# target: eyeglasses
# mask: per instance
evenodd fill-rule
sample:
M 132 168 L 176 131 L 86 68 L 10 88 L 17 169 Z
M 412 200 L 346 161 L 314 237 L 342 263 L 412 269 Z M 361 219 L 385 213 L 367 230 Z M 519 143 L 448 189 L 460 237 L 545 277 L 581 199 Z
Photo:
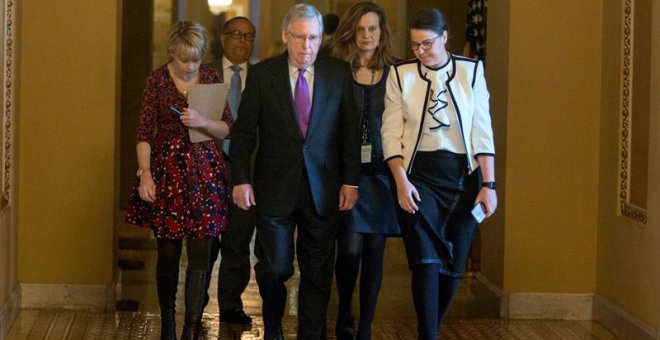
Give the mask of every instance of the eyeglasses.
M 441 35 L 437 35 L 435 38 L 431 39 L 425 40 L 420 43 L 413 41 L 410 42 L 410 46 L 413 51 L 416 51 L 420 49 L 424 50 L 428 50 L 432 48 L 433 44 L 440 36 Z
M 251 32 L 244 33 L 238 30 L 234 30 L 235 31 L 233 31 L 226 32 L 222 33 L 230 37 L 231 39 L 236 40 L 241 40 L 241 38 L 243 38 L 247 41 L 253 41 L 255 38 L 255 33 Z
M 287 33 L 289 34 L 296 43 L 303 43 L 307 41 L 311 44 L 316 44 L 320 42 L 320 38 L 322 38 L 318 35 L 312 35 L 308 36 L 295 34 L 289 31 Z

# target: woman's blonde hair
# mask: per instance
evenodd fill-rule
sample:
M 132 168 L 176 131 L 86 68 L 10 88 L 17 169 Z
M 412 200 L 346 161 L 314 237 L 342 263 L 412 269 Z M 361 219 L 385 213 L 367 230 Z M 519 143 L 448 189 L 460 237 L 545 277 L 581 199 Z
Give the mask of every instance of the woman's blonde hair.
M 391 54 L 392 46 L 391 37 L 384 13 L 381 7 L 374 3 L 370 2 L 361 2 L 355 4 L 345 12 L 340 21 L 334 36 L 334 44 L 332 50 L 332 56 L 341 59 L 350 63 L 352 68 L 356 70 L 360 68 L 359 51 L 356 42 L 357 27 L 360 20 L 366 13 L 373 13 L 379 18 L 380 40 L 372 58 L 367 66 L 370 69 L 380 69 L 392 64 L 395 61 Z
M 208 35 L 206 30 L 203 25 L 189 21 L 178 21 L 171 29 L 168 35 L 168 52 L 171 58 L 177 57 L 183 61 L 198 61 L 202 60 L 208 48 Z

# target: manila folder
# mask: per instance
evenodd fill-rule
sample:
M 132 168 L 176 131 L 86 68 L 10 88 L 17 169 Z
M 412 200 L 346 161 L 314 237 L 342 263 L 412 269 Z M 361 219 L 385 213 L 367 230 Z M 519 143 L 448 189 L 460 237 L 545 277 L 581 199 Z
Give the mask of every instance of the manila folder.
M 188 107 L 213 120 L 221 120 L 226 103 L 227 97 L 227 91 L 228 85 L 224 83 L 215 83 L 211 84 L 193 84 L 189 90 L 188 99 Z M 189 128 L 189 134 L 190 140 L 194 143 L 212 140 L 216 139 L 201 129 L 195 128 Z

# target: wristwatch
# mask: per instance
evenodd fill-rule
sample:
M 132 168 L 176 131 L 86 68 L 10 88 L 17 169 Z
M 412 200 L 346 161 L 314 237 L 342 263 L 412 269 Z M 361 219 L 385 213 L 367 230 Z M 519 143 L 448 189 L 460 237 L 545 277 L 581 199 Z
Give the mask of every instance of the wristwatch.
M 139 168 L 136 173 L 136 177 L 140 178 L 143 173 L 150 171 L 151 170 L 146 170 Z
M 484 182 L 482 183 L 482 187 L 485 187 L 494 190 L 496 190 L 496 182 L 494 181 L 490 181 L 488 182 Z

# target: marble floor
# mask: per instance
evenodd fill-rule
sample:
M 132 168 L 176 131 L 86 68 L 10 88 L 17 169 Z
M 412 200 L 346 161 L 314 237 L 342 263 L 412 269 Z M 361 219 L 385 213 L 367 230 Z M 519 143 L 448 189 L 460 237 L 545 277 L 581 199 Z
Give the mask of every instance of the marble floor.
M 10 329 L 7 340 L 32 339 L 158 339 L 160 325 L 155 284 L 155 246 L 147 235 L 133 232 L 130 236 L 119 238 L 120 250 L 121 284 L 117 311 L 106 313 L 48 310 L 22 310 Z M 616 339 L 606 329 L 591 321 L 515 320 L 498 320 L 498 299 L 487 291 L 478 279 L 478 275 L 471 275 L 464 280 L 459 293 L 453 303 L 449 316 L 442 328 L 440 338 L 445 339 Z M 404 248 L 400 239 L 389 239 L 386 253 L 386 265 L 383 284 L 373 327 L 373 339 L 416 339 L 416 322 L 410 294 L 410 275 L 406 266 Z M 258 289 L 253 277 L 243 296 L 246 312 L 252 316 L 254 321 L 252 327 L 243 327 L 220 323 L 218 317 L 218 306 L 214 287 L 217 283 L 217 269 L 213 274 L 210 292 L 212 300 L 205 310 L 204 319 L 208 339 L 261 339 L 263 330 Z M 296 336 L 296 297 L 297 274 L 289 282 L 289 301 L 284 322 L 285 337 L 293 340 Z M 332 296 L 328 314 L 328 330 L 334 329 L 334 316 L 336 312 L 336 296 Z M 180 285 L 176 306 L 183 306 L 182 283 Z M 183 316 L 181 307 L 176 320 L 180 332 Z M 328 337 L 334 340 L 334 335 L 330 330 Z M 185 270 L 181 270 L 181 283 Z M 183 255 L 182 268 L 186 265 Z

